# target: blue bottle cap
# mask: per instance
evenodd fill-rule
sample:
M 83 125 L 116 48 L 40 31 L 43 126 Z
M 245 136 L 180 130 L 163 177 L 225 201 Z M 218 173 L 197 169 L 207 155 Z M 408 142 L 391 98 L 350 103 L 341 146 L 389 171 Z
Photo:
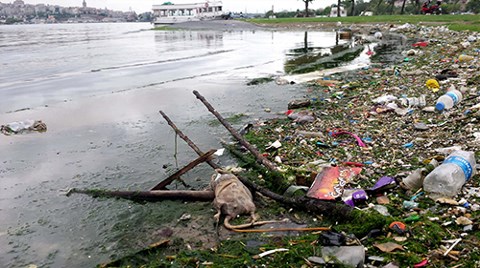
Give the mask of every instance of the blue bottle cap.
M 445 107 L 445 104 L 441 102 L 437 103 L 435 107 L 437 109 L 435 110 L 442 111 L 443 111 Z

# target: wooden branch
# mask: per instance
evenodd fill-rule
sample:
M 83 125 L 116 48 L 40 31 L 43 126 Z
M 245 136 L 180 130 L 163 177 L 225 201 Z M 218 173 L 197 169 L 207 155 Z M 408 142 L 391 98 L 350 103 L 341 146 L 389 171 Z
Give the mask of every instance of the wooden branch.
M 193 93 L 207 108 L 211 113 L 217 117 L 217 118 L 233 136 L 236 139 L 256 157 L 258 161 L 264 165 L 269 169 L 273 171 L 278 170 L 277 166 L 262 155 L 260 154 L 258 150 L 247 141 L 228 123 L 211 105 L 198 91 L 194 90 Z
M 201 163 L 205 161 L 210 157 L 217 151 L 213 149 L 204 154 L 187 165 L 164 180 L 151 189 L 152 191 L 155 190 L 164 190 L 167 185 L 168 185 L 176 179 L 196 166 Z
M 106 190 L 78 189 L 73 188 L 67 193 L 67 197 L 73 193 L 86 194 L 95 197 L 114 197 L 135 200 L 155 201 L 170 200 L 198 201 L 212 201 L 214 198 L 214 191 L 188 191 L 184 190 L 148 191 L 110 191 Z
M 342 203 L 320 200 L 307 197 L 290 198 L 273 192 L 252 182 L 249 180 L 238 176 L 239 180 L 247 187 L 264 195 L 274 200 L 287 206 L 295 208 L 304 211 L 308 211 L 314 213 L 323 214 L 328 213 L 328 217 L 333 218 L 342 218 L 346 219 L 350 217 L 350 213 L 352 212 L 352 208 Z
M 309 211 L 313 213 L 324 214 L 330 218 L 333 218 L 347 220 L 352 218 L 351 213 L 353 210 L 352 208 L 342 203 L 338 203 L 325 201 L 306 197 L 294 198 L 289 198 L 271 191 L 263 187 L 259 186 L 251 181 L 247 179 L 237 175 L 240 181 L 247 187 L 253 191 L 259 192 L 265 196 L 285 205 L 291 207 L 304 211 Z M 190 140 L 184 135 L 178 135 L 187 142 L 188 145 L 200 155 L 202 154 L 202 151 Z M 175 131 L 181 131 L 174 127 Z M 174 125 L 172 122 L 171 126 Z
M 181 131 L 177 128 L 177 127 L 163 111 L 159 111 L 159 112 L 163 117 L 176 133 L 179 136 L 200 156 L 204 154 L 188 137 Z M 222 168 L 221 167 L 209 159 L 205 161 L 214 169 Z

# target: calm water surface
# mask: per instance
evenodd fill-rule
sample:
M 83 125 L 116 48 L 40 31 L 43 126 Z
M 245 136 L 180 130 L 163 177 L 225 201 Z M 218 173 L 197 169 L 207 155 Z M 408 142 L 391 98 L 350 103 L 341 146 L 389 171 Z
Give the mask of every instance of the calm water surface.
M 202 149 L 219 148 L 219 139 L 229 137 L 223 128 L 211 123 L 214 119 L 190 92 L 195 88 L 225 115 L 247 114 L 245 121 L 271 116 L 284 110 L 289 99 L 302 96 L 304 91 L 297 85 L 278 86 L 274 82 L 249 88 L 245 84 L 252 78 L 283 74 L 285 63 L 291 51 L 306 47 L 327 48 L 336 45 L 335 32 L 309 32 L 307 43 L 304 32 L 237 31 L 150 31 L 150 24 L 70 24 L 66 25 L 34 25 L 0 26 L 0 124 L 31 118 L 44 120 L 50 129 L 46 133 L 11 136 L 0 136 L 0 249 L 0 267 L 25 267 L 31 263 L 40 267 L 89 267 L 138 250 L 162 238 L 158 234 L 164 224 L 175 222 L 182 214 L 192 212 L 191 208 L 180 202 L 165 202 L 153 204 L 139 204 L 123 200 L 97 199 L 80 195 L 65 197 L 63 190 L 71 187 L 84 188 L 146 190 L 173 171 L 177 162 L 173 157 L 175 149 L 173 133 L 157 113 L 162 108 Z M 208 167 L 200 166 L 183 178 L 195 189 L 205 187 L 212 172 Z M 178 161 L 182 167 L 196 157 L 186 145 L 178 143 Z M 209 217 L 213 215 L 209 203 L 195 208 Z M 229 159 L 220 157 L 221 165 L 230 164 Z M 212 230 L 210 224 L 197 229 Z M 270 108 L 274 113 L 265 113 L 264 108 Z
M 291 49 L 304 47 L 304 32 L 235 31 L 231 32 L 199 31 L 150 31 L 151 26 L 147 24 L 68 24 L 64 25 L 33 25 L 1 26 L 0 31 L 0 62 L 2 69 L 0 76 L 0 113 L 25 108 L 32 108 L 78 97 L 96 95 L 154 86 L 173 81 L 215 74 L 235 75 L 257 77 L 263 74 L 282 72 L 286 53 Z M 309 46 L 328 47 L 335 45 L 335 32 L 309 32 L 308 40 Z

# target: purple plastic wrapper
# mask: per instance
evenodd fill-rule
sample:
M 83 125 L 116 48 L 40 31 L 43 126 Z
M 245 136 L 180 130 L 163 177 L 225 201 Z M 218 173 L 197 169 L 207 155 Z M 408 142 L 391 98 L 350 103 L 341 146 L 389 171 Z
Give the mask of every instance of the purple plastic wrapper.
M 375 187 L 370 188 L 371 191 L 377 191 L 383 189 L 387 189 L 396 185 L 396 182 L 394 178 L 393 177 L 389 177 L 385 176 L 379 179 L 374 186 Z
M 367 193 L 363 190 L 358 190 L 352 194 L 352 199 L 354 203 L 358 202 L 362 202 L 367 200 L 368 198 Z
M 353 199 L 348 199 L 343 202 L 348 205 L 348 206 L 355 207 L 355 205 Z

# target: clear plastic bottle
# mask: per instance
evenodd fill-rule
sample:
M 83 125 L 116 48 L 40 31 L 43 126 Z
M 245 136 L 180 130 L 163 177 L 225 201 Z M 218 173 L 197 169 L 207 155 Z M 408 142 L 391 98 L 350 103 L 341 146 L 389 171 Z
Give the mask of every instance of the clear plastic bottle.
M 421 97 L 413 97 L 405 98 L 401 99 L 401 104 L 406 107 L 422 107 L 426 106 L 426 96 L 424 95 L 419 96 Z
M 437 167 L 426 176 L 423 183 L 423 189 L 434 196 L 443 196 L 452 197 L 459 193 L 463 185 L 472 177 L 476 163 L 474 152 L 459 150 L 453 152 L 444 160 L 442 164 Z
M 440 96 L 436 103 L 436 107 L 435 105 L 436 110 L 441 111 L 450 109 L 462 101 L 463 97 L 462 93 L 458 90 L 457 91 L 453 85 L 444 95 Z

